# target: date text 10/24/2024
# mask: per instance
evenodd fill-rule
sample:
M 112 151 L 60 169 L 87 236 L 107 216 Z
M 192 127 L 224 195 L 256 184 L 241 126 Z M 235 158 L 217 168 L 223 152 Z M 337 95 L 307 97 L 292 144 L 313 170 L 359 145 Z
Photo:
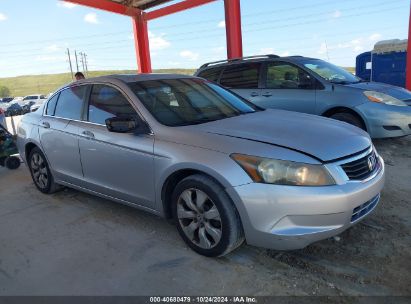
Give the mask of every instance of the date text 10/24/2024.
M 248 297 L 238 296 L 228 297 L 222 296 L 218 297 L 208 296 L 198 296 L 194 297 L 186 296 L 173 296 L 171 297 L 150 297 L 150 303 L 258 303 L 257 299 L 254 297 Z

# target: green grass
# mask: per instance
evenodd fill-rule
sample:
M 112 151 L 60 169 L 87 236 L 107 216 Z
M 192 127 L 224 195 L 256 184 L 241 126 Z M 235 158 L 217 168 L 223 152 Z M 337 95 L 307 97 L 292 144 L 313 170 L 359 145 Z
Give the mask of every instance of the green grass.
M 29 75 L 5 78 L 0 78 L 0 86 L 5 86 L 9 88 L 12 96 L 25 96 L 31 94 L 46 94 L 53 92 L 61 86 L 72 81 L 70 73 L 63 73 L 61 74 Z M 103 71 L 90 71 L 88 77 L 94 77 L 113 74 L 134 74 L 137 72 L 133 70 L 107 70 Z M 166 73 L 187 74 L 192 75 L 195 70 L 193 69 L 162 69 L 158 70 L 154 70 L 155 73 Z

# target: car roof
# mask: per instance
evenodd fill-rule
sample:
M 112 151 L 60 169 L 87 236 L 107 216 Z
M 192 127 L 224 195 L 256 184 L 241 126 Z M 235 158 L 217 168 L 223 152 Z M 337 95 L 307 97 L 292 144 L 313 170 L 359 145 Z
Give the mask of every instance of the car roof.
M 89 78 L 75 82 L 73 83 L 87 83 L 99 81 L 106 81 L 119 80 L 127 83 L 144 81 L 153 80 L 174 79 L 181 78 L 194 78 L 194 76 L 179 74 L 171 74 L 151 73 L 146 74 L 116 74 Z
M 255 62 L 262 62 L 281 61 L 296 62 L 310 60 L 320 60 L 320 59 L 301 56 L 297 55 L 280 57 L 276 55 L 257 55 L 259 56 L 254 56 L 238 58 L 234 59 L 223 60 L 214 62 L 210 62 L 203 65 L 199 68 L 197 72 L 211 68 L 222 67 L 230 65 L 234 65 L 242 63 Z
M 53 95 L 63 89 L 73 86 L 84 84 L 92 84 L 98 82 L 109 82 L 114 83 L 119 81 L 125 83 L 130 83 L 143 81 L 156 80 L 172 79 L 191 78 L 195 78 L 202 79 L 195 76 L 180 74 L 176 74 L 148 73 L 146 74 L 116 74 L 93 77 L 71 82 L 64 85 L 58 88 L 52 95 Z

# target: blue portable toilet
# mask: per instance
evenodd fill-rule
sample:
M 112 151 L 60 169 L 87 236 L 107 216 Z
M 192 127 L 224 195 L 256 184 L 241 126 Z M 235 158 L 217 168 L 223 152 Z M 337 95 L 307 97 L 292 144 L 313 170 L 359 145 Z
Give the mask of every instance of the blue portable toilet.
M 356 76 L 357 76 L 364 80 L 369 81 L 370 81 L 371 77 L 371 60 L 372 56 L 371 55 L 371 51 L 369 51 L 361 54 L 356 57 Z
M 377 42 L 372 51 L 363 53 L 357 56 L 356 61 L 356 75 L 365 80 L 385 83 L 403 87 L 405 88 L 407 40 L 393 39 L 395 40 L 389 40 Z

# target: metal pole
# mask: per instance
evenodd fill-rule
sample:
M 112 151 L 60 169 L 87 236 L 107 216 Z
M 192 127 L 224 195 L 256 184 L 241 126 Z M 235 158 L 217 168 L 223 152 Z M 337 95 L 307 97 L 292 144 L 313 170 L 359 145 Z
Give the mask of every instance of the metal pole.
M 82 65 L 83 71 L 84 74 L 85 72 L 84 57 L 83 58 L 84 54 L 85 53 L 80 52 L 79 55 L 80 53 L 80 60 Z
M 79 68 L 78 63 L 77 53 L 75 49 L 75 58 L 76 62 L 77 72 L 79 72 Z
M 134 34 L 135 46 L 136 51 L 137 63 L 139 73 L 152 73 L 151 63 L 150 50 L 149 45 L 148 30 L 147 21 L 144 17 L 146 13 L 141 13 L 132 18 L 133 30 Z
M 87 60 L 87 56 L 84 52 L 85 63 L 86 73 L 88 77 L 88 69 Z
M 225 14 L 226 31 L 227 49 L 227 55 L 228 59 L 238 58 L 243 56 L 242 39 L 241 17 L 240 0 L 224 0 Z
M 70 68 L 71 74 L 72 79 L 74 79 L 73 71 L 72 66 L 70 52 L 68 47 L 67 49 L 68 59 Z

